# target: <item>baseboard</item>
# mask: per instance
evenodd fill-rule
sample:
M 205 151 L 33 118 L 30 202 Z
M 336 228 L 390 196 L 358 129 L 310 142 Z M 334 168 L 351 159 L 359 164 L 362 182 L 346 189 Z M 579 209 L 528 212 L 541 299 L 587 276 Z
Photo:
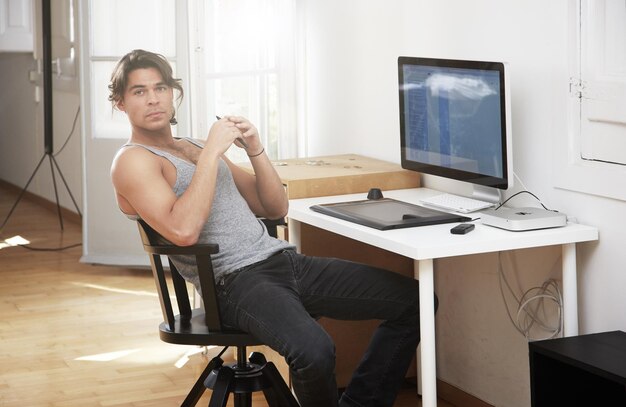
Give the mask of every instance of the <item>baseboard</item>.
M 437 397 L 455 406 L 464 407 L 494 407 L 494 406 L 452 385 L 441 380 L 437 379 Z
M 149 256 L 145 255 L 114 256 L 110 255 L 92 255 L 86 254 L 81 257 L 79 261 L 85 264 L 124 267 L 128 268 L 149 269 L 150 267 Z
M 57 207 L 56 203 L 48 200 L 40 196 L 27 191 L 25 191 L 22 199 L 26 199 L 29 201 L 55 213 L 57 213 Z M 61 214 L 63 219 L 73 223 L 80 224 L 81 222 L 81 216 L 77 213 L 61 206 Z M 16 195 L 16 200 L 18 195 L 22 192 L 23 188 L 10 183 L 4 180 L 0 179 L 0 188 L 7 190 Z
M 454 386 L 439 379 L 438 378 L 436 383 L 437 387 L 437 398 L 457 407 L 494 407 L 494 406 Z M 407 382 L 416 385 L 417 379 L 415 376 L 405 378 Z

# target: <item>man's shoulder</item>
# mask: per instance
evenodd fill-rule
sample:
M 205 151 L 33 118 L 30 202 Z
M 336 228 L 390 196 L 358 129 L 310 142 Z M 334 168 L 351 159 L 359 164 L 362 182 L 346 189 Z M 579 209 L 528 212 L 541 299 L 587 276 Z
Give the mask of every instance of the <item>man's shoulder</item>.
M 122 160 L 124 161 L 133 160 L 142 160 L 151 159 L 156 157 L 154 153 L 153 153 L 145 147 L 139 144 L 126 144 L 119 149 L 114 157 L 114 162 Z
M 159 165 L 160 158 L 147 149 L 140 145 L 132 144 L 124 146 L 118 150 L 112 161 L 111 170 L 112 174 L 116 172 L 125 172 L 139 168 L 144 168 L 145 169 L 149 168 L 150 164 Z

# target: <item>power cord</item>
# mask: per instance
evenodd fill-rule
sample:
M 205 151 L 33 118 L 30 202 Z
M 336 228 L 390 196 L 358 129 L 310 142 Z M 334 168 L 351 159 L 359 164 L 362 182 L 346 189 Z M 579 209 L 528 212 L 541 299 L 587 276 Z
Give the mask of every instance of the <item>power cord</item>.
M 522 191 L 520 191 L 514 194 L 508 198 L 503 202 L 496 207 L 495 210 L 499 209 L 501 207 L 514 197 L 521 194 L 525 193 L 529 194 L 537 200 L 543 208 L 549 211 L 558 212 L 557 210 L 548 209 L 536 195 L 530 192 L 521 179 L 517 174 L 518 173 L 513 172 L 513 176 L 518 180 L 522 188 Z
M 556 210 L 548 209 L 535 194 L 527 190 L 523 190 L 516 193 L 512 195 L 505 200 L 494 208 L 494 210 L 498 210 L 513 198 L 521 194 L 528 194 L 535 198 L 544 209 L 550 211 L 555 212 L 559 212 Z M 473 222 L 481 219 L 478 217 L 467 221 L 468 222 Z
M 563 303 L 562 294 L 557 281 L 553 279 L 547 279 L 541 286 L 529 288 L 519 297 L 511 286 L 504 271 L 502 252 L 498 252 L 498 269 L 500 293 L 510 322 L 520 334 L 530 341 L 556 338 L 563 330 Z M 521 185 L 523 190 L 513 194 L 495 208 L 496 211 L 512 199 L 521 194 L 528 194 L 535 198 L 544 209 L 553 212 L 559 211 L 547 208 L 537 196 L 528 190 L 517 174 L 513 173 Z M 556 306 L 557 318 L 556 325 L 550 325 L 545 321 L 550 318 L 547 313 L 546 304 L 551 301 Z M 505 293 L 505 287 L 516 303 L 515 319 Z M 531 337 L 531 332 L 538 329 L 548 333 L 544 338 Z M 511 263 L 515 273 L 515 264 Z
M 82 246 L 82 243 L 78 243 L 63 247 L 53 248 L 49 248 L 33 247 L 29 245 L 20 245 L 18 246 L 28 250 L 35 251 L 50 251 L 48 252 L 57 251 L 61 251 L 69 249 L 76 247 Z
M 555 212 L 559 212 L 556 210 L 550 209 L 546 207 L 536 195 L 531 192 L 527 190 L 523 190 L 516 193 L 512 195 L 496 207 L 495 210 L 499 209 L 503 206 L 509 201 L 513 198 L 521 194 L 525 193 L 530 195 L 535 198 L 544 209 L 550 211 Z
M 512 288 L 506 276 L 502 262 L 502 253 L 498 252 L 498 268 L 500 292 L 510 321 L 518 332 L 530 341 L 556 338 L 563 330 L 563 303 L 562 294 L 559 288 L 557 281 L 553 279 L 548 279 L 540 287 L 533 287 L 527 290 L 519 298 Z M 549 318 L 546 308 L 546 302 L 553 302 L 557 308 L 557 321 L 556 326 L 548 324 L 545 320 Z M 510 294 L 515 300 L 517 307 L 514 319 L 504 291 L 503 282 Z M 531 336 L 531 331 L 536 330 L 536 327 L 548 333 L 548 336 L 540 338 Z
M 76 112 L 70 132 L 64 143 L 61 147 L 57 152 L 52 155 L 56 158 L 64 149 L 73 135 L 79 115 L 80 111 L 80 105 L 79 105 Z

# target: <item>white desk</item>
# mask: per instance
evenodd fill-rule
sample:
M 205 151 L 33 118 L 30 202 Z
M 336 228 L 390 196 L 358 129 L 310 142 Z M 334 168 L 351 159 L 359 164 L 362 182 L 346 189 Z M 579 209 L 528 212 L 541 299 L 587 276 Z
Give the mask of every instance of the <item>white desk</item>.
M 414 259 L 414 277 L 419 279 L 421 350 L 421 368 L 422 402 L 424 407 L 435 407 L 437 398 L 436 392 L 435 324 L 434 309 L 434 275 L 433 260 L 438 258 L 555 245 L 562 245 L 564 329 L 565 336 L 578 335 L 576 252 L 575 243 L 598 240 L 598 232 L 596 228 L 577 224 L 569 224 L 565 227 L 541 230 L 520 232 L 510 232 L 477 223 L 475 230 L 466 235 L 452 235 L 449 230 L 454 224 L 448 224 L 382 231 L 345 221 L 315 212 L 309 209 L 314 204 L 359 200 L 366 199 L 366 194 L 352 194 L 304 199 L 290 200 L 289 219 L 289 240 L 300 248 L 300 223 L 304 223 L 374 246 Z M 385 197 L 418 204 L 421 196 L 433 195 L 438 192 L 424 188 L 383 191 Z

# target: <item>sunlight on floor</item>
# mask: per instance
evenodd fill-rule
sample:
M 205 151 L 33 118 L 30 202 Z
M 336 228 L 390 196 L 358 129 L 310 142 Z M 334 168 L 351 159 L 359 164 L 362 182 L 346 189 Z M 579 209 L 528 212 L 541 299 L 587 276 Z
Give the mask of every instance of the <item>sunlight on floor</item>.
M 119 351 L 85 356 L 76 358 L 75 360 L 82 361 L 94 361 L 103 362 L 112 361 L 126 356 L 136 352 L 140 351 L 140 349 L 132 349 L 130 350 Z
M 0 242 L 0 249 L 4 249 L 4 248 L 30 244 L 30 241 L 29 241 L 18 235 L 15 236 L 10 238 L 5 239 L 3 242 Z
M 73 359 L 74 361 L 91 362 L 110 362 L 115 361 L 125 363 L 141 364 L 150 363 L 171 363 L 177 368 L 183 368 L 195 355 L 210 353 L 211 350 L 218 347 L 214 346 L 201 347 L 199 346 L 168 346 L 146 347 L 82 356 Z
M 82 287 L 89 288 L 111 292 L 141 296 L 147 296 L 156 297 L 158 296 L 156 292 L 141 291 L 133 290 L 129 290 L 112 287 L 94 284 L 89 283 L 73 282 L 74 285 Z
M 203 347 L 198 347 L 193 349 L 192 349 L 187 352 L 177 361 L 176 361 L 175 365 L 177 368 L 181 368 L 190 360 L 190 356 L 192 356 L 196 354 L 205 352 L 205 348 Z M 211 349 L 216 348 L 216 346 L 207 346 L 206 349 L 207 351 Z

